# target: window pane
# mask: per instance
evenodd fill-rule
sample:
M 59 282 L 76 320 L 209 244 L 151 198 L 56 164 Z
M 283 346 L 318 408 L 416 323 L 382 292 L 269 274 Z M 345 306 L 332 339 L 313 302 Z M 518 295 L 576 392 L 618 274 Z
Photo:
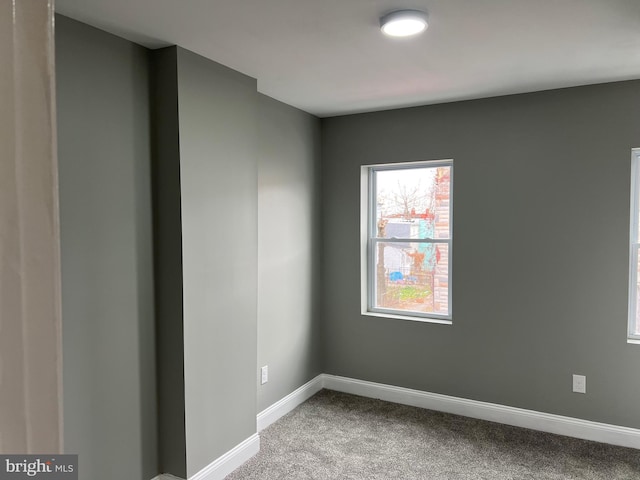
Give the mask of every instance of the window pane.
M 378 242 L 373 246 L 376 250 L 375 255 L 374 308 L 380 308 L 410 312 L 432 313 L 444 315 L 449 315 L 449 285 L 448 244 L 424 242 L 407 243 L 391 242 Z
M 631 338 L 640 339 L 640 244 L 639 246 L 640 235 L 640 149 L 633 149 L 631 166 L 632 176 L 631 188 L 632 202 L 631 216 L 630 220 L 631 230 L 630 281 L 629 305 L 628 331 Z
M 633 214 L 636 218 L 632 218 L 632 234 L 635 234 L 635 241 L 640 240 L 640 219 L 637 217 L 640 213 L 640 192 L 637 191 L 638 187 L 640 187 L 640 182 L 638 177 L 640 174 L 640 169 L 638 163 L 640 157 L 634 155 L 632 162 L 632 169 L 635 175 L 634 182 L 634 188 L 632 188 L 632 194 L 635 193 L 635 197 L 633 200 L 634 204 L 633 207 L 634 209 Z M 637 230 L 633 233 L 633 228 L 634 222 Z
M 431 167 L 391 170 L 382 170 L 376 171 L 376 190 L 375 194 L 376 224 L 376 233 L 378 238 L 411 238 L 422 239 L 426 238 L 443 239 L 448 239 L 450 234 L 450 202 L 451 166 L 442 166 L 440 167 Z
M 634 335 L 640 335 L 640 272 L 640 254 L 636 255 L 636 259 L 637 257 L 636 266 L 636 288 L 635 311 L 635 326 L 632 319 L 631 326 L 631 333 Z

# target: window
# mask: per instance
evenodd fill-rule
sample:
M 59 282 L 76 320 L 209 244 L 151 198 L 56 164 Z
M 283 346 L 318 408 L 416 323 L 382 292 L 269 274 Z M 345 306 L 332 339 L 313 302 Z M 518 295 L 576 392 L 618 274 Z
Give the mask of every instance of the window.
M 367 166 L 362 166 L 362 314 L 451 324 L 452 189 L 453 160 Z
M 629 311 L 628 326 L 628 338 L 631 343 L 640 343 L 640 258 L 639 252 L 640 248 L 640 177 L 640 148 L 632 149 L 632 176 L 631 187 L 630 254 Z

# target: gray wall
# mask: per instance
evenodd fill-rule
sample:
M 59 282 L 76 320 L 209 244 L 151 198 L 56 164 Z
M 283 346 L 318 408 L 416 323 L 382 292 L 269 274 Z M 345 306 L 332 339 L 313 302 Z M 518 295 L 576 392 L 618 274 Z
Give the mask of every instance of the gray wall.
M 321 341 L 318 308 L 320 281 L 320 209 L 320 121 L 315 117 L 263 95 L 259 95 L 258 155 L 258 366 L 269 365 L 269 382 L 261 386 L 258 376 L 258 412 L 270 406 L 322 372 L 320 354 Z
M 340 375 L 625 426 L 639 428 L 637 367 L 640 363 L 640 347 L 626 343 L 628 268 L 630 149 L 640 144 L 640 82 L 633 81 L 433 106 L 323 119 L 323 312 L 326 372 Z M 453 325 L 449 326 L 360 316 L 359 214 L 360 164 L 454 158 Z M 587 375 L 587 395 L 571 393 L 571 373 Z
M 131 478 L 150 478 L 161 472 L 190 476 L 254 433 L 256 414 L 321 372 L 318 307 L 320 236 L 319 119 L 257 93 L 255 81 L 177 47 L 155 52 L 150 74 L 147 50 L 69 19 L 57 17 L 57 64 L 64 290 L 65 428 L 67 451 L 81 453 L 82 474 L 97 480 L 113 476 L 101 463 L 105 454 L 122 459 L 122 470 Z M 269 363 L 271 370 L 270 382 L 262 388 L 256 405 L 257 366 Z M 151 242 L 150 156 L 154 156 L 154 212 L 155 246 Z M 157 356 L 154 350 L 153 270 L 157 292 Z M 260 347 L 257 343 L 257 311 L 260 317 Z M 150 136 L 149 114 L 157 120 Z M 284 243 L 280 235 L 284 231 L 290 234 Z M 155 381 L 156 361 L 158 373 L 157 398 Z M 257 308 L 258 281 L 261 301 Z
M 178 101 L 177 48 L 164 48 L 151 52 L 151 89 L 153 180 L 154 199 L 153 203 L 154 219 L 154 259 L 156 310 L 156 325 L 159 451 L 160 471 L 165 473 L 169 472 L 181 478 L 186 478 L 186 443 L 185 420 L 183 296 L 182 233 Z
M 160 438 L 161 471 L 186 476 L 185 458 L 190 458 L 190 475 L 214 459 L 209 452 L 216 447 L 221 454 L 255 432 L 255 413 L 279 400 L 321 372 L 319 319 L 317 312 L 319 281 L 319 167 L 320 123 L 317 118 L 255 92 L 255 81 L 179 48 L 171 47 L 153 52 L 154 151 L 156 260 L 158 307 Z M 257 365 L 270 364 L 270 383 L 258 387 L 258 406 L 255 402 L 255 386 L 248 392 L 246 378 L 257 382 Z M 249 368 L 247 360 L 256 356 L 255 331 L 259 332 L 257 349 L 260 360 Z M 187 448 L 185 453 L 185 413 L 187 421 Z M 210 419 L 210 425 L 202 425 L 202 418 Z M 226 413 L 218 418 L 217 407 Z
M 147 51 L 126 41 L 58 15 L 56 19 L 56 42 L 63 316 L 64 440 L 66 453 L 79 453 L 80 478 L 84 480 L 110 480 L 117 476 L 134 479 L 151 479 L 157 472 L 154 324 L 150 174 L 150 149 Z
M 191 476 L 256 432 L 257 296 L 257 93 L 255 80 L 178 47 L 177 56 L 183 262 L 184 349 L 187 474 Z

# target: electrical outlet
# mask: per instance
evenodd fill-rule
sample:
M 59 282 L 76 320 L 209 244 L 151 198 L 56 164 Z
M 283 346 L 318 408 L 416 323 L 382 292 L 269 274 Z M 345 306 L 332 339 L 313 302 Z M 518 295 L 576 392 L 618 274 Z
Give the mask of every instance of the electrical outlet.
M 268 382 L 268 364 L 267 366 L 263 366 L 261 369 L 261 384 L 264 384 Z
M 586 376 L 582 375 L 578 375 L 574 374 L 573 377 L 573 392 L 577 393 L 581 393 L 585 394 L 586 392 Z

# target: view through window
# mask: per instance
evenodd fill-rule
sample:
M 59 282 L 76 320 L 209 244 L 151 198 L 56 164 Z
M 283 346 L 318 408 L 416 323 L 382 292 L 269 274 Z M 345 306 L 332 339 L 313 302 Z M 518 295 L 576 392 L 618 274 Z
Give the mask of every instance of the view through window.
M 451 276 L 452 206 L 451 197 L 452 175 L 452 161 L 439 161 L 369 167 L 368 228 L 369 232 L 367 246 L 368 263 L 367 268 L 368 310 L 372 312 L 386 312 L 407 316 L 446 319 L 451 319 Z

